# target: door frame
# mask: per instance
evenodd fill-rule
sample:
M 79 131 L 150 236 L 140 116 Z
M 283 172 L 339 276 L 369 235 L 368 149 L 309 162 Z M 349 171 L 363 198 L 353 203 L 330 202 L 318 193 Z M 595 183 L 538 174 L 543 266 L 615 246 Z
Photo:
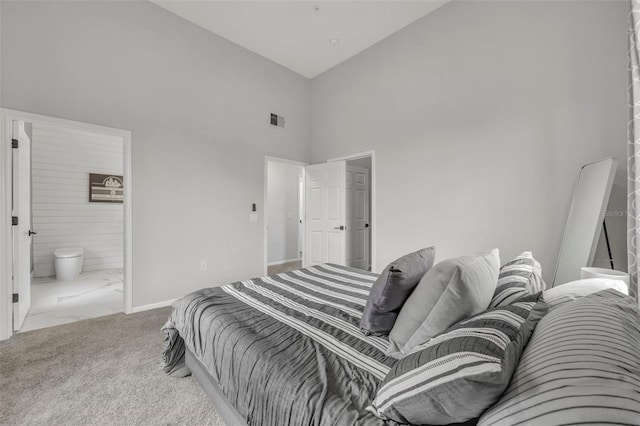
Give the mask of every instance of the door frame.
M 23 121 L 33 123 L 44 123 L 69 127 L 92 132 L 121 138 L 123 145 L 123 176 L 126 183 L 124 194 L 123 212 L 124 216 L 124 251 L 123 268 L 124 282 L 123 286 L 124 294 L 123 310 L 126 315 L 132 312 L 132 181 L 131 146 L 131 135 L 130 131 L 31 113 L 2 108 L 0 112 L 0 162 L 3 170 L 0 174 L 0 300 L 0 340 L 5 340 L 13 336 L 13 310 L 12 295 L 13 291 L 12 274 L 13 252 L 10 238 L 11 232 L 11 196 L 12 192 L 11 163 L 12 121 Z
M 29 233 L 33 230 L 32 199 L 31 195 L 32 157 L 33 124 L 15 120 L 10 123 L 12 128 L 12 137 L 18 141 L 19 147 L 11 150 L 12 162 L 12 196 L 13 200 L 11 212 L 21 219 L 16 226 L 11 226 L 13 245 L 13 257 L 12 261 L 13 279 L 13 294 L 18 293 L 20 297 L 18 302 L 12 304 L 13 318 L 13 330 L 18 332 L 23 325 L 31 306 L 31 283 L 34 275 L 33 248 L 33 236 Z
M 276 162 L 300 166 L 302 168 L 303 178 L 303 185 L 304 187 L 305 166 L 309 165 L 309 163 L 300 161 L 281 158 L 273 156 L 265 156 L 264 161 L 264 179 L 263 202 L 263 275 L 268 276 L 268 211 L 267 207 L 268 199 L 268 162 Z M 303 220 L 302 226 L 298 228 L 300 233 L 302 231 L 302 246 L 304 251 L 304 239 L 305 221 Z
M 376 261 L 377 259 L 377 226 L 376 222 L 377 218 L 376 209 L 376 194 L 377 184 L 375 171 L 376 169 L 375 150 L 370 150 L 335 158 L 328 159 L 327 162 L 340 161 L 344 160 L 346 161 L 369 157 L 371 158 L 371 187 L 370 191 L 371 203 L 370 219 L 371 227 L 370 235 L 371 243 L 371 254 L 370 252 L 371 260 L 371 272 L 378 272 Z

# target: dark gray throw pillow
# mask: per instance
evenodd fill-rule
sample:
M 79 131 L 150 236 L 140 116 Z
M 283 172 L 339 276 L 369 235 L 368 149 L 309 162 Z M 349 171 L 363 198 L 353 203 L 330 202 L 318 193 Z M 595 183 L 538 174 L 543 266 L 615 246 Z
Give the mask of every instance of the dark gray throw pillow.
M 388 265 L 380 275 L 373 285 L 360 322 L 360 328 L 366 334 L 387 335 L 393 327 L 399 312 L 403 305 L 426 272 L 433 266 L 435 255 L 435 247 L 429 247 L 401 257 Z

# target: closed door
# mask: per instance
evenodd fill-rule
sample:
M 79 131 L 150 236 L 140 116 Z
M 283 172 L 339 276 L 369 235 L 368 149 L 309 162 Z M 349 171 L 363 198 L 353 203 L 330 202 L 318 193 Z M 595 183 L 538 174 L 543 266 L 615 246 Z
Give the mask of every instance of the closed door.
M 346 243 L 345 220 L 346 182 L 345 178 L 346 168 L 346 161 L 337 161 L 329 163 L 306 166 L 305 204 L 306 230 L 304 257 L 304 265 L 309 266 L 322 263 L 333 263 L 345 266 L 346 260 Z
M 26 123 L 19 121 L 13 121 L 13 143 L 18 145 L 12 151 L 12 173 L 13 183 L 12 216 L 16 218 L 19 224 L 12 226 L 13 248 L 13 292 L 18 301 L 13 304 L 13 331 L 18 331 L 22 326 L 30 307 L 31 245 L 32 245 L 31 228 L 31 141 L 25 127 Z
M 346 192 L 347 196 L 346 221 L 346 264 L 352 267 L 365 270 L 369 270 L 370 266 L 370 209 L 369 205 L 370 189 L 369 169 L 348 165 L 346 168 Z

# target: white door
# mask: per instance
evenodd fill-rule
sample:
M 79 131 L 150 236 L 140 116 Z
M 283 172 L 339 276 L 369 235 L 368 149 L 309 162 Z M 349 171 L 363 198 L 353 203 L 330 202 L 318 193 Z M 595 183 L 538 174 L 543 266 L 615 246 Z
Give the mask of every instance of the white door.
M 304 222 L 306 221 L 305 214 L 305 175 L 304 168 L 302 168 L 298 177 L 298 255 L 299 259 L 303 258 L 305 236 L 304 231 Z
M 30 308 L 31 248 L 32 243 L 31 232 L 31 142 L 30 138 L 26 131 L 24 122 L 13 121 L 13 142 L 17 141 L 18 147 L 12 150 L 13 170 L 12 169 L 13 185 L 12 217 L 18 217 L 18 225 L 12 226 L 13 242 L 13 292 L 18 295 L 18 302 L 13 303 L 13 325 L 14 331 L 18 331 L 21 327 Z
M 369 202 L 370 192 L 370 188 L 369 169 L 348 165 L 346 169 L 346 190 L 347 198 L 346 221 L 346 234 L 347 266 L 365 270 L 370 270 L 370 206 Z
M 305 199 L 306 203 L 305 249 L 303 254 L 304 266 L 309 266 L 322 263 L 333 263 L 345 266 L 346 243 L 345 220 L 346 181 L 345 177 L 346 167 L 346 161 L 336 161 L 328 163 L 306 166 L 306 178 Z

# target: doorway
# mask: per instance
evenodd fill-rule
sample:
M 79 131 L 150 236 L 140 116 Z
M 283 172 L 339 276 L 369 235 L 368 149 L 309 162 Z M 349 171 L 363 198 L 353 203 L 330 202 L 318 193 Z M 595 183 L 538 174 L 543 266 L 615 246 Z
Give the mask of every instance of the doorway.
M 369 271 L 371 270 L 371 156 L 346 161 L 346 266 Z
M 300 268 L 302 264 L 304 233 L 304 226 L 303 222 L 304 214 L 304 163 L 271 157 L 267 157 L 265 161 L 265 225 L 266 245 L 265 249 L 266 255 L 265 263 L 266 275 L 271 275 L 289 271 Z
M 325 163 L 309 165 L 303 163 L 272 157 L 265 157 L 265 165 L 264 274 L 268 275 L 323 263 L 334 263 L 370 271 L 374 270 L 376 257 L 375 234 L 375 151 L 369 151 L 329 160 Z M 288 167 L 291 171 L 288 179 L 289 199 L 293 199 L 293 180 L 297 175 L 298 216 L 298 231 L 297 236 L 298 258 L 290 258 L 292 252 L 288 255 L 282 255 L 282 225 L 275 224 L 273 218 L 278 217 L 280 222 L 295 222 L 294 205 L 291 201 L 287 207 L 280 207 L 278 195 L 273 195 L 278 179 L 275 175 L 270 176 L 269 170 Z M 289 247 L 293 247 L 292 231 L 289 235 Z
M 3 109 L 3 163 L 10 159 L 11 167 L 8 173 L 2 173 L 3 201 L 2 216 L 12 216 L 18 224 L 1 230 L 3 235 L 12 235 L 11 244 L 2 246 L 2 260 L 11 268 L 9 274 L 2 274 L 0 305 L 6 311 L 0 320 L 0 339 L 9 337 L 13 332 L 26 331 L 119 312 L 131 313 L 131 196 L 127 186 L 131 184 L 130 132 Z
M 306 167 L 306 189 L 305 196 L 306 212 L 305 245 L 303 265 L 308 266 L 325 263 L 333 263 L 370 271 L 375 263 L 374 213 L 375 209 L 375 153 L 371 151 L 330 160 L 325 163 L 311 165 Z

